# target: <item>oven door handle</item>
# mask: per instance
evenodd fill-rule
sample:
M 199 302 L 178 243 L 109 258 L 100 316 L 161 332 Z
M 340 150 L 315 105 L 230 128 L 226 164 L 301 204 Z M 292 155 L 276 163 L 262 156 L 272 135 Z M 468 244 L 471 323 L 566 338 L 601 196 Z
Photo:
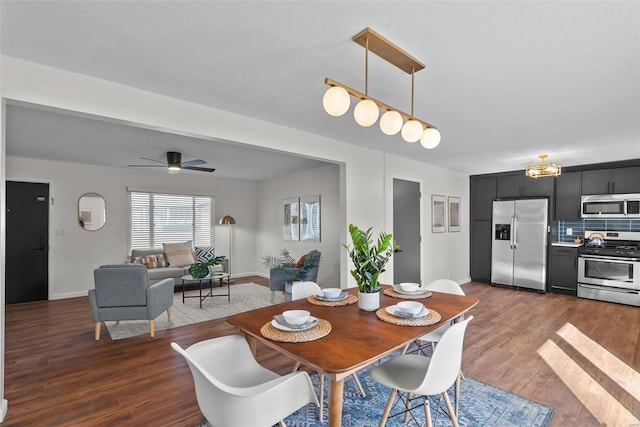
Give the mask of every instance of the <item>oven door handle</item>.
M 632 264 L 632 263 L 640 261 L 640 258 L 615 257 L 611 257 L 598 255 L 592 255 L 582 254 L 578 256 L 580 257 L 578 258 L 585 258 L 598 260 L 609 261 L 614 261 L 619 263 L 623 263 Z
M 636 295 L 640 294 L 640 291 L 634 290 L 629 290 L 625 289 L 615 288 L 604 286 L 589 285 L 581 283 L 579 283 L 578 286 L 581 287 L 596 290 L 605 290 L 609 292 L 614 292 L 628 294 L 632 294 Z

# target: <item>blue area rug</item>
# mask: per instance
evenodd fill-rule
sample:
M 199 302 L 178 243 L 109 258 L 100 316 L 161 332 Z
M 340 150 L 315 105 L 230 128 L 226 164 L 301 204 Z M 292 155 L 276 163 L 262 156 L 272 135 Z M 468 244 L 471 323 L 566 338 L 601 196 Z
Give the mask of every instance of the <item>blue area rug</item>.
M 553 415 L 554 409 L 467 377 L 461 384 L 459 414 L 458 422 L 461 427 L 544 427 L 548 426 Z M 390 389 L 375 382 L 367 375 L 368 368 L 357 373 L 367 396 L 360 396 L 353 380 L 349 378 L 345 379 L 342 427 L 377 427 L 389 395 Z M 288 427 L 306 427 L 327 425 L 328 413 L 328 404 L 327 399 L 328 381 L 325 379 L 325 398 L 323 423 L 319 422 L 317 415 L 318 408 L 313 405 L 306 406 L 284 420 Z M 431 396 L 430 400 L 432 420 L 434 427 L 451 426 L 452 424 L 446 413 L 446 406 L 443 400 Z M 415 419 L 410 418 L 406 426 L 425 426 L 424 411 L 422 407 L 411 411 Z M 400 415 L 387 421 L 387 426 L 405 426 L 403 422 L 404 416 Z M 318 375 L 312 373 L 311 377 L 319 396 Z M 404 405 L 397 402 L 390 415 L 400 411 Z M 412 405 L 418 405 L 423 401 L 417 398 Z M 453 404 L 453 387 L 449 394 Z M 206 422 L 199 426 L 207 426 Z

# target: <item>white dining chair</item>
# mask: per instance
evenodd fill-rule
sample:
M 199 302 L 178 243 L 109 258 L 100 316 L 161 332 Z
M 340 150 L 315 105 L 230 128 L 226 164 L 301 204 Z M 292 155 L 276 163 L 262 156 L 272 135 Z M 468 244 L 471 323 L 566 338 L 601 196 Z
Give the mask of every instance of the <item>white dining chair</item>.
M 415 354 L 404 354 L 384 362 L 370 369 L 369 376 L 375 381 L 392 389 L 379 425 L 384 427 L 397 396 L 404 402 L 406 410 L 392 416 L 400 415 L 405 411 L 407 416 L 411 409 L 411 401 L 423 396 L 426 425 L 430 427 L 432 424 L 428 396 L 441 394 L 444 398 L 449 416 L 454 426 L 458 427 L 457 415 L 452 406 L 447 391 L 456 381 L 461 368 L 463 344 L 465 331 L 469 322 L 474 316 L 470 316 L 465 320 L 454 324 L 443 334 L 431 357 Z M 407 395 L 403 396 L 399 392 Z
M 297 300 L 306 298 L 312 295 L 322 295 L 322 288 L 314 282 L 307 281 L 305 282 L 297 282 L 293 284 L 291 293 L 292 297 L 292 300 Z M 319 375 L 319 379 L 320 385 L 319 389 L 320 393 L 320 401 L 319 420 L 323 422 L 324 389 L 324 375 Z M 355 372 L 352 376 L 361 395 L 365 398 L 366 394 Z M 300 364 L 298 361 L 294 367 L 294 371 L 298 371 Z
M 319 405 L 309 374 L 300 371 L 281 376 L 261 366 L 255 359 L 245 338 L 239 335 L 231 335 L 198 342 L 185 350 L 173 341 L 170 346 L 185 358 L 193 375 L 196 395 L 199 407 L 208 423 L 217 427 L 246 427 L 271 426 L 279 422 L 284 427 L 283 419 L 309 403 Z
M 431 346 L 431 350 L 433 351 L 437 342 L 438 342 L 446 331 L 452 324 L 452 322 L 447 322 L 439 327 L 421 336 L 414 341 L 414 343 L 417 347 L 418 352 L 422 351 L 424 354 L 424 350 L 427 346 Z M 455 281 L 448 279 L 437 279 L 425 286 L 426 290 L 464 296 L 465 294 L 460 285 Z

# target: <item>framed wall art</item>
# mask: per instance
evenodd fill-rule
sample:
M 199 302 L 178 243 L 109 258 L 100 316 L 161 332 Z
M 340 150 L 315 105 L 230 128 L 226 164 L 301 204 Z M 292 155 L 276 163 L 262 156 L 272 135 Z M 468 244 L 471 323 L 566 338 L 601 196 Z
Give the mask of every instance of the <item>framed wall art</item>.
M 461 209 L 460 211 L 461 203 L 461 199 L 458 197 L 453 197 L 449 196 L 448 199 L 448 232 L 459 232 L 461 229 Z
M 288 241 L 294 240 L 299 241 L 299 198 L 295 197 L 293 198 L 289 198 L 283 199 L 283 240 Z
M 304 196 L 300 197 L 300 241 L 311 241 L 320 242 L 321 221 L 320 212 L 321 212 L 320 205 L 320 195 L 313 195 L 311 196 Z
M 432 233 L 442 233 L 446 231 L 446 196 L 440 195 L 431 195 L 432 209 Z

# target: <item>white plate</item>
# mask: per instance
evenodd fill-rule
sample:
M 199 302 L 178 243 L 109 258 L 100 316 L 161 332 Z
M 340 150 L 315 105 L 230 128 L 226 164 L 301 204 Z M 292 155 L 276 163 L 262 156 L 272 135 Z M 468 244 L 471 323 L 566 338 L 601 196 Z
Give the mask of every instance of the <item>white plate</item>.
M 341 292 L 341 293 L 338 297 L 334 298 L 325 297 L 324 295 L 314 295 L 315 298 L 322 301 L 326 301 L 330 302 L 335 301 L 339 301 L 343 300 L 347 298 L 349 294 L 346 292 Z
M 310 316 L 308 321 L 312 321 L 314 320 L 316 321 L 312 324 L 308 326 L 301 328 L 291 328 L 286 326 L 279 323 L 274 319 L 272 319 L 271 324 L 276 328 L 280 330 L 293 332 L 304 331 L 312 328 L 316 326 L 317 326 L 317 318 Z
M 403 294 L 410 295 L 417 295 L 422 294 L 427 292 L 429 290 L 422 288 L 420 288 L 414 291 L 406 291 L 397 286 L 394 285 L 393 288 L 396 292 Z
M 399 316 L 395 314 L 398 309 L 396 305 L 392 305 L 385 308 L 385 310 L 390 314 L 399 318 L 412 319 L 422 318 L 428 315 L 429 314 L 429 310 L 425 307 L 424 306 L 420 313 L 412 318 L 412 317 L 405 316 L 401 315 Z

